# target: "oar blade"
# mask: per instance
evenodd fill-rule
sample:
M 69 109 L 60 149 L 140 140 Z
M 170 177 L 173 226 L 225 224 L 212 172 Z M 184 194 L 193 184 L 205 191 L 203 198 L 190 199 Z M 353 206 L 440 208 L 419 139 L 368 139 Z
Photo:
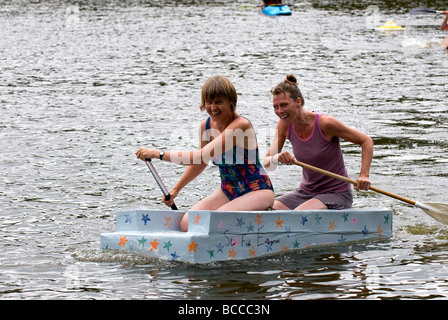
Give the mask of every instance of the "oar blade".
M 420 208 L 433 218 L 438 221 L 444 224 L 448 224 L 448 204 L 444 203 L 420 203 L 418 202 L 414 205 Z
M 426 7 L 419 7 L 411 10 L 410 13 L 412 15 L 421 15 L 428 14 L 437 13 L 437 11 Z

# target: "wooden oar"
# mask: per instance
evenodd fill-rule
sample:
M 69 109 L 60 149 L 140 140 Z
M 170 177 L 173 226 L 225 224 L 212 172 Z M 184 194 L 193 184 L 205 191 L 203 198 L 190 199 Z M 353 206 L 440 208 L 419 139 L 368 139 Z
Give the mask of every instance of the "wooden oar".
M 411 10 L 410 13 L 412 15 L 422 15 L 427 14 L 440 13 L 444 13 L 444 11 L 439 11 L 425 7 L 419 7 Z
M 374 191 L 393 198 L 403 201 L 421 209 L 436 220 L 445 224 L 448 224 L 448 204 L 442 203 L 434 203 L 420 202 L 408 199 L 391 193 L 374 187 L 370 186 L 370 190 Z M 356 181 L 352 179 L 318 168 L 295 160 L 294 161 L 295 164 L 300 166 L 314 171 L 331 177 L 337 179 L 356 185 Z
M 166 201 L 170 199 L 170 195 L 163 183 L 155 168 L 152 163 L 150 158 L 147 158 L 146 161 L 145 161 L 149 169 L 156 181 L 165 197 Z M 176 210 L 178 210 L 177 206 L 173 203 L 173 204 L 171 207 L 171 209 Z

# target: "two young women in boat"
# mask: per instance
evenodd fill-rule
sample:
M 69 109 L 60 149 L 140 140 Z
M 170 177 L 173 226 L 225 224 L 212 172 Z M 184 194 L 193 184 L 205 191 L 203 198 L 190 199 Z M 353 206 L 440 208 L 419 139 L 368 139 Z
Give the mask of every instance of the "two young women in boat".
M 153 149 L 141 148 L 135 153 L 139 159 L 156 158 L 188 166 L 181 178 L 169 192 L 170 196 L 170 201 L 163 200 L 166 205 L 171 206 L 180 190 L 199 175 L 207 166 L 210 160 L 219 167 L 221 182 L 221 187 L 193 206 L 191 210 L 249 211 L 254 210 L 265 210 L 273 205 L 275 197 L 271 181 L 259 160 L 258 146 L 254 130 L 250 121 L 236 112 L 237 100 L 237 93 L 232 83 L 226 78 L 222 76 L 214 76 L 206 81 L 202 88 L 200 109 L 206 111 L 209 116 L 200 123 L 199 149 L 191 151 L 162 151 Z M 186 213 L 181 221 L 181 230 L 188 231 L 188 213 Z
M 162 151 L 153 149 L 141 148 L 135 153 L 139 159 L 156 158 L 189 166 L 178 182 L 170 191 L 170 200 L 163 202 L 170 207 L 181 189 L 198 176 L 211 161 L 219 167 L 221 182 L 221 187 L 193 206 L 191 210 L 247 211 L 254 210 L 265 210 L 269 208 L 305 210 L 314 209 L 342 209 L 352 207 L 352 197 L 350 185 L 304 169 L 302 181 L 298 190 L 275 199 L 272 183 L 259 160 L 258 146 L 254 130 L 249 120 L 236 113 L 237 95 L 235 88 L 226 77 L 216 76 L 207 80 L 202 89 L 200 109 L 206 111 L 209 116 L 200 123 L 199 149 L 191 151 Z M 347 176 L 339 142 L 340 138 L 362 146 L 362 157 L 361 172 L 355 189 L 366 190 L 370 187 L 369 174 L 373 151 L 373 140 L 363 133 L 347 126 L 330 116 L 307 111 L 303 108 L 304 99 L 298 87 L 296 78 L 291 75 L 272 90 L 274 112 L 279 118 L 275 137 L 263 162 L 267 170 L 275 170 L 278 163 L 293 164 L 294 157 L 287 151 L 281 151 L 287 138 L 291 141 L 294 155 L 298 160 L 341 175 Z M 188 212 L 181 221 L 181 230 L 188 231 Z

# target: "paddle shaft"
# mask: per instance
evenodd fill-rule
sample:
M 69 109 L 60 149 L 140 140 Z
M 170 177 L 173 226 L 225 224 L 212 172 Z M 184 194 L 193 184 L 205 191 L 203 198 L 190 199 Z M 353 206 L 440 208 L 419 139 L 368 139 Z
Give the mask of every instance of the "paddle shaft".
M 336 174 L 316 167 L 306 164 L 296 160 L 293 160 L 295 164 L 300 166 L 311 170 L 331 177 L 340 180 L 356 185 L 357 184 L 355 180 Z M 411 200 L 391 193 L 371 186 L 370 185 L 369 189 L 387 196 L 403 201 L 413 205 L 417 204 L 416 203 L 416 201 Z
M 147 165 L 154 178 L 159 186 L 161 190 L 164 195 L 166 200 L 169 200 L 171 196 L 170 195 L 168 191 L 164 185 L 161 179 L 152 163 L 150 158 L 147 158 L 145 162 Z M 174 210 L 178 210 L 177 206 L 174 204 L 170 207 Z

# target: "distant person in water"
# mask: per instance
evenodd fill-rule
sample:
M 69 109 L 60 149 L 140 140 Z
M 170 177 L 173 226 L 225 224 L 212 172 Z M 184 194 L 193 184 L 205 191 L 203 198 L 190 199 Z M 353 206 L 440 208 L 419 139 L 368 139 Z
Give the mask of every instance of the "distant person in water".
M 280 5 L 282 4 L 282 0 L 263 0 L 259 5 L 259 12 L 262 13 L 262 9 L 267 6 L 272 5 Z
M 441 26 L 441 30 L 446 31 L 448 30 L 448 11 L 444 11 L 445 16 L 444 21 L 443 21 Z M 443 41 L 442 39 L 442 43 L 441 43 L 444 48 L 448 49 L 448 35 Z

